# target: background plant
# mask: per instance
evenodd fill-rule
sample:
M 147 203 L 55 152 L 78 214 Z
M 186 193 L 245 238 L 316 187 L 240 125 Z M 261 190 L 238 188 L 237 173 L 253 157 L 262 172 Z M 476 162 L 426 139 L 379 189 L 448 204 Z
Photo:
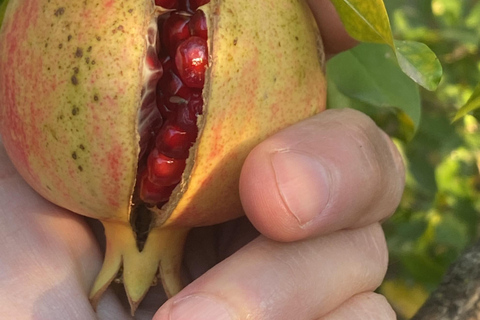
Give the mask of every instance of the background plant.
M 385 4 L 390 18 L 394 38 L 421 42 L 427 44 L 437 55 L 443 67 L 444 75 L 436 91 L 429 91 L 418 87 L 418 96 L 414 90 L 404 88 L 406 82 L 402 75 L 388 69 L 388 64 L 362 63 L 369 68 L 368 74 L 381 75 L 389 85 L 381 91 L 390 91 L 389 99 L 383 100 L 377 98 L 352 94 L 351 85 L 344 86 L 345 77 L 338 77 L 338 66 L 348 70 L 347 58 L 342 57 L 340 61 L 331 60 L 329 67 L 330 83 L 329 106 L 352 106 L 368 113 L 381 126 L 395 138 L 405 157 L 408 169 L 407 184 L 403 200 L 396 214 L 384 225 L 389 245 L 391 262 L 387 279 L 379 291 L 387 296 L 396 309 L 400 319 L 406 319 L 412 316 L 428 295 L 437 285 L 448 267 L 466 247 L 479 237 L 480 179 L 478 172 L 480 149 L 480 136 L 477 110 L 453 123 L 456 112 L 469 101 L 471 110 L 478 105 L 476 94 L 469 100 L 480 78 L 480 59 L 478 54 L 480 34 L 480 2 L 475 0 L 386 0 Z M 382 45 L 362 45 L 361 54 L 377 59 L 382 56 L 391 61 L 391 52 Z M 349 77 L 349 82 L 361 81 L 366 75 Z M 418 102 L 421 106 L 421 113 L 416 114 L 414 105 Z M 408 116 L 408 105 L 414 109 L 414 118 Z

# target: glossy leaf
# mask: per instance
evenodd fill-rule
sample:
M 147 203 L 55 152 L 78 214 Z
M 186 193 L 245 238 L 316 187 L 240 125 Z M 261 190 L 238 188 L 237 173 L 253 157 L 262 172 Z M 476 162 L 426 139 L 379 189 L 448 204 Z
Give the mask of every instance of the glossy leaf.
M 442 77 L 442 67 L 437 57 L 428 47 L 428 46 L 422 43 L 413 41 L 401 41 L 395 40 L 396 53 L 398 62 L 404 73 L 420 85 L 429 90 L 432 91 L 436 89 Z
M 345 27 L 351 36 L 362 42 L 385 43 L 393 46 L 393 39 L 389 21 L 386 9 L 382 0 L 371 0 L 367 1 L 361 0 L 331 0 L 336 9 Z
M 349 97 L 369 104 L 377 107 L 388 108 L 395 108 L 404 112 L 409 118 L 403 122 L 410 123 L 410 129 L 412 134 L 416 129 L 420 120 L 420 112 L 421 108 L 419 91 L 417 86 L 398 68 L 393 54 L 389 48 L 384 46 L 364 43 L 351 50 L 338 55 L 330 60 L 327 66 L 327 71 L 329 79 L 333 81 L 340 92 Z
M 380 43 L 387 44 L 394 50 L 398 63 L 403 71 L 414 81 L 429 90 L 436 90 L 442 74 L 442 68 L 434 53 L 425 45 L 417 42 L 409 41 L 394 41 L 391 30 L 389 18 L 383 0 L 332 0 L 333 3 L 346 29 L 350 35 L 361 42 Z

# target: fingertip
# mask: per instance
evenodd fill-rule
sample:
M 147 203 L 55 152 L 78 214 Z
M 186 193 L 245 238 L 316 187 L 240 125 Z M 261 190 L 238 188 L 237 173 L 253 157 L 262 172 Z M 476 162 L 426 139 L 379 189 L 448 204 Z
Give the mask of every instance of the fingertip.
M 330 0 L 308 0 L 309 5 L 315 18 L 321 34 L 327 58 L 354 47 L 358 44 L 358 41 L 351 37 L 346 30 L 335 8 Z

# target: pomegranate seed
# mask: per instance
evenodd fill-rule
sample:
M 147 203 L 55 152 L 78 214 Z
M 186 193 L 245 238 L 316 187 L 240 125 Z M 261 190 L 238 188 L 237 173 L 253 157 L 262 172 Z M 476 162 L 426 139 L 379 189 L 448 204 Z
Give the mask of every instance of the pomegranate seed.
M 155 5 L 160 6 L 166 9 L 175 9 L 178 5 L 178 1 L 176 0 L 155 0 Z
M 151 70 L 162 69 L 162 65 L 157 56 L 155 50 L 155 48 L 151 46 L 149 46 L 147 50 L 147 51 L 146 59 L 147 65 Z
M 172 12 L 170 16 L 166 20 L 164 23 L 162 33 L 163 41 L 164 45 L 171 56 L 174 56 L 178 45 L 184 40 L 190 36 L 190 32 L 188 26 L 190 20 L 190 16 L 183 15 L 176 12 Z
M 189 12 L 193 12 L 199 8 L 201 6 L 211 1 L 209 0 L 184 0 L 179 3 L 179 8 L 180 10 L 184 10 Z
M 191 89 L 186 86 L 185 85 L 176 73 L 171 70 L 166 76 L 164 84 L 163 91 L 165 95 L 176 96 L 183 99 L 187 101 L 191 98 Z
M 200 10 L 197 10 L 193 16 L 191 18 L 189 25 L 190 34 L 194 36 L 197 36 L 207 40 L 208 36 L 207 25 L 205 14 Z
M 175 57 L 175 64 L 181 78 L 186 85 L 193 88 L 203 88 L 205 79 L 205 71 L 208 64 L 208 59 L 207 44 L 206 40 L 196 36 L 192 36 L 179 45 Z
M 175 73 L 173 70 L 169 70 L 164 76 L 157 86 L 157 106 L 160 112 L 164 118 L 168 118 L 171 113 L 178 109 L 179 104 L 187 104 L 191 97 L 191 89 L 184 85 L 180 78 Z
M 163 70 L 165 73 L 169 71 L 174 67 L 174 63 L 171 57 L 168 54 L 160 58 L 160 61 L 162 65 L 163 69 Z
M 152 78 L 149 80 L 155 83 L 162 77 L 163 73 L 163 67 L 156 54 L 154 47 L 150 46 L 147 50 L 146 60 L 146 64 L 148 67 L 152 72 Z
M 171 194 L 176 185 L 166 186 L 161 186 L 154 183 L 148 179 L 148 175 L 147 171 L 144 171 L 141 176 L 140 181 L 140 196 L 141 200 L 148 204 L 154 205 L 168 201 Z
M 187 104 L 183 104 L 185 105 L 182 105 L 178 108 L 176 118 L 176 122 L 180 128 L 186 131 L 189 135 L 193 135 L 196 136 L 198 132 L 197 122 L 197 115 L 195 111 L 196 110 L 191 109 Z
M 197 91 L 193 91 L 189 103 L 188 101 L 188 106 L 191 111 L 192 112 L 196 115 L 199 115 L 203 113 L 203 101 L 202 92 L 203 91 L 199 90 Z
M 140 148 L 139 161 L 140 162 L 144 161 L 148 155 L 149 150 L 151 150 L 155 143 L 155 138 L 157 135 L 157 133 L 162 126 L 163 122 L 162 116 L 151 112 L 142 112 L 139 121 L 141 124 L 140 139 L 139 144 Z M 143 104 L 141 108 L 146 108 Z
M 186 164 L 185 159 L 176 159 L 168 157 L 161 153 L 160 153 L 157 148 L 153 149 L 148 158 L 147 166 L 148 168 L 148 174 L 149 180 L 153 182 L 154 184 L 167 186 L 179 183 L 181 179 L 181 176 L 185 168 Z
M 196 134 L 183 129 L 178 125 L 172 124 L 169 118 L 163 126 L 158 133 L 156 142 L 156 146 L 162 153 L 171 158 L 180 159 L 186 159 L 188 156 L 188 152 L 190 148 L 194 142 L 196 138 Z
M 210 0 L 186 0 L 190 2 L 190 5 L 193 10 L 196 10 L 201 6 L 210 2 Z

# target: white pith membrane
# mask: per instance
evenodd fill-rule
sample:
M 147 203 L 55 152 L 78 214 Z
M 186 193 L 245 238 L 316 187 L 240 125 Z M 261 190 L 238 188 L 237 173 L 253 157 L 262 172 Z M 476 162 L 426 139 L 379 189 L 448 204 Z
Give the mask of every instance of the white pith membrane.
M 156 133 L 163 123 L 162 117 L 157 107 L 156 100 L 156 90 L 157 84 L 163 73 L 161 64 L 158 58 L 159 44 L 158 29 L 158 25 L 157 21 L 160 14 L 154 17 L 149 25 L 146 37 L 146 46 L 147 44 L 146 54 L 143 63 L 143 82 L 141 104 L 138 123 L 138 130 L 140 137 L 140 150 L 139 159 L 143 158 L 148 148 L 148 143 L 154 139 Z

